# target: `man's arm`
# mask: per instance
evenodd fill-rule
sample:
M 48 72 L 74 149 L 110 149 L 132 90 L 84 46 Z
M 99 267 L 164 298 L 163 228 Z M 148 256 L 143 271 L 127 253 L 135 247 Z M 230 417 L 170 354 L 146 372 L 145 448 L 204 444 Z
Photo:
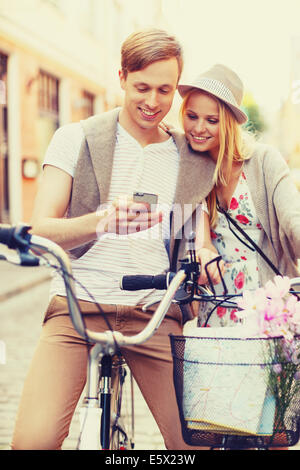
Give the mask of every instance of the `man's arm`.
M 36 198 L 31 222 L 32 226 L 32 231 L 36 234 L 50 239 L 66 249 L 71 249 L 95 239 L 96 235 L 97 217 L 96 213 L 88 214 L 77 218 L 67 219 L 63 218 L 67 210 L 70 200 L 73 178 L 66 172 L 56 167 L 47 164 L 44 169 Z
M 71 197 L 72 183 L 73 178 L 66 172 L 56 167 L 49 165 L 45 165 L 35 203 L 31 222 L 32 228 L 32 232 L 38 235 L 49 239 L 60 245 L 63 249 L 68 250 L 82 245 L 96 239 L 105 233 L 109 232 L 126 234 L 144 230 L 158 223 L 162 220 L 162 213 L 150 213 L 148 205 L 141 203 L 135 203 L 129 198 L 120 198 L 113 202 L 110 208 L 91 213 L 75 218 L 64 218 Z

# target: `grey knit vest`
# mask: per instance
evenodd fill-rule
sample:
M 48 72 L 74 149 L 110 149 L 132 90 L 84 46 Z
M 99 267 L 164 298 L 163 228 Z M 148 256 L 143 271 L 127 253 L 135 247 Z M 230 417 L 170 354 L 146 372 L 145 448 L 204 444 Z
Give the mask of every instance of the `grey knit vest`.
M 81 122 L 85 138 L 82 144 L 73 181 L 72 192 L 67 217 L 78 217 L 97 210 L 101 204 L 105 204 L 108 197 L 112 170 L 118 119 L 120 107 L 99 115 L 93 116 Z M 183 134 L 176 131 L 170 131 L 180 154 L 180 162 L 174 204 L 181 209 L 183 214 L 193 213 L 197 205 L 205 198 L 212 188 L 212 178 L 215 166 L 207 155 L 194 153 L 187 145 Z M 180 240 L 179 256 L 183 254 L 185 249 L 185 234 L 182 236 L 178 235 L 178 226 L 175 233 L 171 229 L 170 252 L 170 259 L 172 258 L 176 236 Z M 81 257 L 96 241 L 92 241 L 69 251 L 72 257 L 77 258 Z M 186 215 L 181 224 L 186 222 Z M 190 207 L 187 212 L 184 207 Z

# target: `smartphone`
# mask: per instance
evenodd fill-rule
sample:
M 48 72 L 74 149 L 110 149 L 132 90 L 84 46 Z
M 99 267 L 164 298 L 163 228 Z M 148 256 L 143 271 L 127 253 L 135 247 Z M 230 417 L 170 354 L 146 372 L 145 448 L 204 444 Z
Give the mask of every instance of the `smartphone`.
M 154 209 L 153 205 L 154 206 L 156 206 L 158 200 L 158 196 L 155 194 L 140 192 L 136 192 L 133 194 L 133 198 L 134 202 L 144 203 L 148 203 L 151 207 L 151 209 Z

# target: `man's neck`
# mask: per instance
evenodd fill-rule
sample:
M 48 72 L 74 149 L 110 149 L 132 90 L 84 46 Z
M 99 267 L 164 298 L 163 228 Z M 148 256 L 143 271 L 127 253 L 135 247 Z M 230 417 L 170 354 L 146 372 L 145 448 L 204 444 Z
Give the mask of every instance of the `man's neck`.
M 131 136 L 137 140 L 142 147 L 146 147 L 148 145 L 155 143 L 160 143 L 168 140 L 170 136 L 167 133 L 157 126 L 149 129 L 141 127 L 131 121 L 127 116 L 126 111 L 122 108 L 119 115 L 119 123 Z

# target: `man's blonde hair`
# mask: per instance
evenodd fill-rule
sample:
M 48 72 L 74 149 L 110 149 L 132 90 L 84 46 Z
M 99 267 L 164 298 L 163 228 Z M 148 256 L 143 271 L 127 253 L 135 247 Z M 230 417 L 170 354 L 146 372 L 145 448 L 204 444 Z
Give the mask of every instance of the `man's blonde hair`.
M 142 70 L 149 65 L 160 60 L 167 60 L 173 58 L 173 57 L 177 59 L 178 67 L 178 80 L 180 78 L 183 66 L 183 58 L 182 47 L 175 37 L 163 30 L 157 29 L 147 29 L 131 34 L 124 42 L 121 49 L 121 65 L 124 76 L 126 79 L 128 73 Z
M 180 116 L 182 124 L 190 96 L 194 93 L 202 93 L 214 98 L 218 105 L 219 117 L 219 150 L 213 179 L 215 186 L 207 198 L 207 203 L 209 211 L 209 218 L 211 227 L 215 227 L 218 219 L 216 199 L 216 185 L 220 184 L 227 186 L 228 180 L 225 175 L 230 175 L 232 168 L 233 162 L 242 162 L 250 158 L 252 154 L 255 141 L 254 137 L 247 132 L 243 130 L 230 109 L 225 103 L 209 93 L 198 89 L 192 89 L 184 97 L 180 110 Z M 228 161 L 224 170 L 223 162 L 225 158 Z

